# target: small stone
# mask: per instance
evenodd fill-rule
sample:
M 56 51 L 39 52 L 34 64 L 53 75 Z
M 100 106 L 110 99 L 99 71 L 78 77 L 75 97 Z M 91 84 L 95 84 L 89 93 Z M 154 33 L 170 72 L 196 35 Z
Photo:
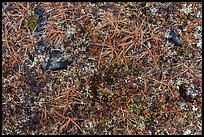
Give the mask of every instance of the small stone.
M 34 10 L 35 14 L 39 15 L 39 16 L 43 14 L 45 11 L 43 8 L 37 8 Z
M 48 49 L 48 45 L 46 41 L 43 40 L 43 41 L 38 42 L 35 46 L 36 51 L 39 53 L 41 53 L 47 50 Z
M 52 50 L 51 50 L 50 54 L 50 58 L 60 58 L 61 56 L 62 53 L 63 55 L 63 52 L 59 50 L 55 49 L 54 49 Z
M 173 30 L 168 29 L 165 35 L 165 36 L 170 42 L 174 43 L 174 46 L 181 46 L 181 41 Z
M 61 61 L 63 60 L 59 61 L 51 61 L 47 63 L 46 62 L 45 69 L 47 70 L 51 70 L 55 71 L 56 70 L 60 70 L 67 69 L 68 65 L 69 65 L 73 62 L 71 61 L 67 61 L 69 60 Z

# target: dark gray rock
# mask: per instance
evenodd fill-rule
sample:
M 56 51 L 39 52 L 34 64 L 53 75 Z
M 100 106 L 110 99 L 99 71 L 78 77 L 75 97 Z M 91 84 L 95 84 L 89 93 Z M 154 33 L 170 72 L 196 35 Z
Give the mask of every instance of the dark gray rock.
M 181 46 L 181 41 L 174 31 L 170 29 L 168 30 L 167 31 L 166 36 L 165 36 L 168 40 L 174 44 L 174 46 Z
M 51 70 L 55 71 L 56 70 L 60 70 L 67 69 L 68 66 L 72 64 L 72 61 L 70 60 L 64 60 L 56 61 L 52 60 L 54 61 L 48 61 L 50 62 L 46 63 L 45 68 L 47 70 Z

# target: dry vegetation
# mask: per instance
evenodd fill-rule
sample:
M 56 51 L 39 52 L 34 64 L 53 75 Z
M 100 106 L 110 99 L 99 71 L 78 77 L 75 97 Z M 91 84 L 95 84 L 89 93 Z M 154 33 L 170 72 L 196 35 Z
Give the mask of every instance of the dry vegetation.
M 56 3 L 46 2 L 41 3 L 33 2 L 29 3 L 23 2 L 14 3 L 7 2 L 2 4 L 2 124 L 2 134 L 36 134 L 114 134 L 114 135 L 125 134 L 202 134 L 202 44 L 201 40 L 202 36 L 202 7 L 201 3 L 148 3 L 143 2 L 129 3 L 70 3 L 66 2 Z M 44 8 L 47 19 L 42 31 L 46 37 L 48 45 L 50 49 L 58 49 L 63 52 L 63 58 L 69 58 L 73 62 L 67 69 L 54 71 L 42 69 L 45 63 L 47 52 L 40 53 L 36 52 L 35 45 L 38 40 L 33 34 L 37 26 L 39 17 L 34 12 L 35 8 Z M 182 42 L 182 46 L 175 46 L 164 37 L 167 29 L 174 29 Z

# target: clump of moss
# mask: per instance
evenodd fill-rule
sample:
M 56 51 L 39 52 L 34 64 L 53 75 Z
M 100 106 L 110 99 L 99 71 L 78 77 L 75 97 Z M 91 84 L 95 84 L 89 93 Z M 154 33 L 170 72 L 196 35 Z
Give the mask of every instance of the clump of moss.
M 39 17 L 39 16 L 35 14 L 30 14 L 32 15 L 27 14 L 26 17 L 27 15 L 26 20 L 26 25 L 30 31 L 31 32 L 33 32 L 35 29 L 38 23 Z
M 98 92 L 103 92 L 103 90 L 99 89 L 102 84 L 109 87 L 111 85 L 116 85 L 118 81 L 118 79 L 122 79 L 126 77 L 126 71 L 129 71 L 129 68 L 127 64 L 123 64 L 119 62 L 115 62 L 113 63 L 107 67 L 108 66 L 102 66 L 100 70 L 99 70 L 97 74 L 95 74 L 92 76 L 90 78 L 89 87 L 90 85 L 91 94 L 95 100 L 96 99 L 100 97 L 97 96 L 99 96 Z M 103 96 L 105 93 L 105 90 L 104 93 L 100 94 L 101 95 Z

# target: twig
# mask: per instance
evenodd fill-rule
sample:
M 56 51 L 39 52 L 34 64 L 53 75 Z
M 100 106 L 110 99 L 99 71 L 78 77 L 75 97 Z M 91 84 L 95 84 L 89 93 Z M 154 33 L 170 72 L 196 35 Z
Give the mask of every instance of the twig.
M 153 61 L 154 61 L 156 67 L 159 69 L 158 65 L 155 60 L 156 60 L 155 57 L 156 56 L 153 56 L 151 51 L 143 42 L 139 42 L 144 46 L 145 46 L 145 47 L 148 51 L 150 55 L 151 56 Z

